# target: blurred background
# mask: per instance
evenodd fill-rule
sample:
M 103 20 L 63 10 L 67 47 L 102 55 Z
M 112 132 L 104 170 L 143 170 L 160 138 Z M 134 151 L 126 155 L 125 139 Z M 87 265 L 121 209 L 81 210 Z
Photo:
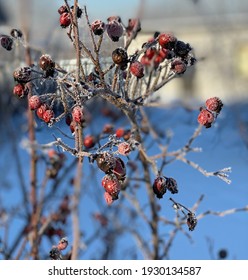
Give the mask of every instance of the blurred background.
M 88 1 L 80 1 L 81 5 L 87 5 L 90 20 L 101 19 L 105 21 L 111 15 L 121 15 L 124 24 L 130 17 L 139 17 L 142 21 L 142 32 L 132 46 L 131 50 L 143 44 L 145 40 L 151 37 L 155 31 L 171 31 L 180 39 L 191 44 L 198 59 L 198 63 L 181 78 L 173 81 L 166 88 L 166 100 L 173 100 L 179 98 L 193 98 L 197 100 L 203 100 L 210 96 L 217 95 L 226 102 L 231 103 L 247 99 L 248 75 L 248 34 L 247 30 L 248 24 L 248 2 L 243 0 L 226 0 L 222 1 L 208 0 L 129 0 L 123 1 L 119 0 L 113 1 L 109 0 L 101 1 L 94 0 Z M 57 59 L 69 59 L 73 57 L 73 53 L 67 43 L 67 34 L 61 31 L 58 25 L 59 16 L 54 13 L 63 1 L 57 0 L 53 1 L 45 0 L 41 1 L 17 0 L 1 0 L 1 24 L 0 33 L 7 31 L 12 27 L 27 27 L 29 32 L 31 45 L 42 52 L 47 52 Z M 0 54 L 2 67 L 5 60 L 13 60 L 13 55 L 1 49 Z

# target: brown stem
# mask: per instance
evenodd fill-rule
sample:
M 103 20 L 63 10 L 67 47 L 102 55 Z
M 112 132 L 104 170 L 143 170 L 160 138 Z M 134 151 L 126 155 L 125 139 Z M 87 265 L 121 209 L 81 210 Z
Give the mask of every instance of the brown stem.
M 33 259 L 38 259 L 38 225 L 39 221 L 38 221 L 36 213 L 37 211 L 37 156 L 36 151 L 35 149 L 31 147 L 30 161 L 30 199 L 32 207 L 31 222 L 32 231 L 31 246 L 31 255 Z M 34 129 L 35 125 L 34 119 L 32 111 L 28 109 L 27 111 L 28 119 L 28 125 L 29 139 L 30 143 L 34 143 L 36 141 L 35 128 Z M 32 65 L 31 51 L 28 45 L 27 46 L 25 50 L 25 60 L 27 65 Z M 32 85 L 30 82 L 28 85 L 29 89 L 29 93 L 28 97 L 32 96 Z M 28 43 L 28 33 L 26 30 L 26 40 Z

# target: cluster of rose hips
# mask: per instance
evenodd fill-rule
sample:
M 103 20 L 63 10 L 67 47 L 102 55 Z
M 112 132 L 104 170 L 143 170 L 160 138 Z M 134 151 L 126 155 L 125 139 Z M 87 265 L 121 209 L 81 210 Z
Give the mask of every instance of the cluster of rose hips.
M 223 104 L 219 97 L 213 97 L 208 99 L 207 99 L 205 104 L 206 106 L 205 108 L 203 107 L 200 108 L 200 112 L 198 116 L 198 121 L 199 123 L 207 128 L 210 128 L 212 124 L 217 117 L 221 110 L 223 106 Z
M 69 11 L 66 5 L 62 5 L 58 10 L 58 12 L 60 15 L 60 26 L 63 28 L 65 28 L 71 25 L 72 21 L 71 18 L 70 9 L 72 12 L 74 8 L 75 7 L 71 6 Z M 79 18 L 80 18 L 82 14 L 82 9 L 78 7 L 77 6 L 77 11 L 76 11 L 78 19 Z
M 160 64 L 165 61 L 170 62 L 170 70 L 177 74 L 182 74 L 186 71 L 187 67 L 194 64 L 195 60 L 191 52 L 192 48 L 189 44 L 179 40 L 171 33 L 155 33 L 156 37 L 150 40 L 142 46 L 145 50 L 139 61 L 138 56 L 134 55 L 129 57 L 127 52 L 125 49 L 120 47 L 114 50 L 112 54 L 112 58 L 114 63 L 119 66 L 121 70 L 125 70 L 130 62 L 129 72 L 133 75 L 139 79 L 144 77 L 144 73 L 145 69 L 151 67 L 157 69 Z M 146 47 L 150 45 L 152 47 Z
M 140 21 L 136 19 L 129 19 L 127 28 L 124 26 L 119 16 L 112 16 L 107 19 L 107 23 L 104 23 L 104 22 L 100 20 L 96 20 L 91 23 L 91 29 L 93 33 L 97 36 L 102 36 L 105 31 L 110 39 L 114 42 L 118 42 L 120 38 L 121 37 L 125 34 L 129 37 L 134 31 L 136 35 L 141 29 L 140 25 Z
M 113 200 L 117 200 L 123 184 L 125 180 L 126 176 L 126 169 L 125 164 L 121 158 L 114 155 L 108 152 L 104 152 L 95 156 L 97 157 L 95 158 L 98 168 L 103 171 L 106 175 L 103 177 L 102 181 L 102 185 L 105 190 L 104 197 L 108 205 L 110 205 L 115 201 Z
M 160 34 L 156 32 L 154 35 L 155 38 L 153 38 L 147 43 L 153 43 L 154 41 L 158 41 L 158 45 L 153 46 L 147 49 L 144 54 L 141 58 L 141 64 L 147 67 L 154 66 L 152 67 L 156 68 L 166 59 L 172 62 L 170 67 L 172 71 L 178 74 L 183 74 L 186 70 L 187 66 L 193 65 L 195 59 L 190 51 L 193 49 L 189 44 L 179 40 L 171 33 L 162 33 Z
M 20 98 L 27 96 L 29 92 L 29 87 L 28 83 L 36 79 L 42 78 L 46 78 L 54 75 L 55 69 L 55 63 L 49 55 L 45 54 L 40 57 L 39 62 L 39 67 L 42 72 L 38 72 L 31 67 L 26 66 L 24 67 L 20 67 L 15 70 L 13 74 L 14 80 L 18 83 L 14 86 L 13 91 L 14 95 Z M 42 100 L 41 96 L 34 94 L 28 98 L 29 109 L 36 111 L 37 116 L 46 123 L 50 123 L 54 118 L 54 112 L 50 106 L 46 103 L 46 96 Z
M 175 179 L 166 177 L 164 176 L 159 176 L 154 180 L 153 187 L 153 191 L 157 198 L 161 199 L 168 189 L 172 194 L 178 193 L 177 183 Z

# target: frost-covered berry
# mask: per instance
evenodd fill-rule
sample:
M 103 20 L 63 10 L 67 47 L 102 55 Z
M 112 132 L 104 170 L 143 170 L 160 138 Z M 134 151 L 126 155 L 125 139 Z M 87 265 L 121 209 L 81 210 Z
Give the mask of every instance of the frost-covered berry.
M 119 144 L 118 147 L 118 152 L 122 155 L 126 156 L 131 152 L 131 148 L 129 143 L 127 142 L 123 142 Z
M 20 83 L 26 83 L 30 81 L 32 77 L 31 78 L 32 70 L 30 67 L 26 66 L 24 67 L 20 67 L 16 69 L 13 73 L 14 80 Z
M 1 45 L 2 47 L 8 51 L 11 51 L 13 46 L 13 39 L 9 36 L 5 35 L 1 35 L 0 39 Z
M 118 42 L 120 37 L 123 35 L 123 31 L 124 31 L 122 26 L 118 21 L 114 20 L 110 21 L 109 22 L 106 26 L 107 33 L 110 39 L 114 42 Z
M 153 186 L 153 190 L 154 194 L 158 197 L 157 198 L 161 199 L 166 192 L 166 179 L 163 177 L 160 176 L 158 177 L 154 180 Z
M 99 169 L 101 169 L 103 172 L 108 173 L 112 171 L 115 168 L 116 162 L 115 158 L 109 153 L 108 152 L 104 152 L 104 153 L 98 155 L 96 159 L 97 164 Z
M 223 106 L 223 104 L 221 100 L 219 100 L 221 99 L 217 97 L 213 97 L 206 100 L 206 106 L 208 110 L 218 113 L 220 112 Z
M 118 65 L 122 64 L 126 64 L 128 60 L 128 55 L 126 50 L 120 47 L 116 49 L 112 52 L 112 59 L 114 63 Z
M 40 108 L 37 108 L 36 112 L 37 116 L 41 119 L 43 119 L 43 115 L 46 110 L 48 109 L 48 106 L 44 103 L 45 104 L 42 104 L 38 107 Z
M 207 128 L 210 128 L 214 120 L 214 116 L 213 113 L 206 109 L 202 109 L 199 114 L 198 117 L 198 121 L 199 123 Z
M 171 70 L 177 74 L 182 74 L 186 71 L 187 67 L 186 65 L 181 59 L 177 58 L 178 59 L 174 59 L 171 64 Z
M 135 61 L 131 63 L 130 68 L 130 72 L 135 76 L 138 78 L 142 78 L 144 75 L 144 67 L 141 62 L 137 61 Z
M 109 175 L 105 175 L 102 180 L 102 185 L 104 188 L 106 192 L 110 194 L 113 200 L 119 199 L 118 198 L 118 197 L 121 187 L 121 185 L 119 181 L 116 176 L 112 174 L 107 174 Z
M 54 118 L 54 114 L 53 110 L 49 109 L 47 110 L 43 113 L 43 114 L 42 118 L 44 122 L 48 123 Z
M 159 45 L 163 48 L 170 49 L 171 51 L 172 47 L 173 49 L 177 40 L 177 38 L 171 33 L 161 33 L 158 38 Z
M 29 108 L 32 110 L 37 110 L 41 105 L 41 101 L 39 96 L 38 95 L 34 95 L 30 97 L 28 101 L 29 105 Z
M 60 25 L 63 29 L 64 28 L 68 27 L 71 23 L 71 21 L 70 14 L 65 12 L 66 13 L 62 13 L 60 16 Z
M 23 98 L 26 94 L 27 96 L 28 91 L 23 84 L 16 84 L 13 89 L 13 94 L 20 98 Z
M 77 123 L 81 123 L 83 120 L 84 115 L 83 108 L 79 106 L 75 106 L 72 111 L 72 116 L 73 120 Z
M 91 28 L 94 34 L 98 36 L 102 35 L 104 32 L 106 28 L 106 27 L 105 23 L 100 20 L 95 20 L 95 21 L 91 23 Z
M 55 65 L 54 61 L 51 59 L 50 55 L 45 54 L 41 56 L 39 60 L 39 66 L 42 70 L 47 71 L 52 70 L 50 69 L 54 69 Z

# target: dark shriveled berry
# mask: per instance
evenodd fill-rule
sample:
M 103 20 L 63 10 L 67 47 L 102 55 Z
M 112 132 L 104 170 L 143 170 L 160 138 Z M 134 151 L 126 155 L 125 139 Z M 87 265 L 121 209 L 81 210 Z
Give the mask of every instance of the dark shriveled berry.
M 197 224 L 197 220 L 194 213 L 188 213 L 187 216 L 187 223 L 189 230 L 189 231 L 193 231 L 195 228 Z
M 116 161 L 114 157 L 109 153 L 108 152 L 104 152 L 104 153 L 98 155 L 96 159 L 97 164 L 99 169 L 101 169 L 103 172 L 108 173 L 114 169 L 116 165 Z
M 226 259 L 228 255 L 228 253 L 226 249 L 221 249 L 218 253 L 219 260 L 220 259 Z
M 1 35 L 0 39 L 1 45 L 2 47 L 8 51 L 11 51 L 13 46 L 13 39 L 9 36 L 5 35 Z
M 173 194 L 178 193 L 177 183 L 175 179 L 171 178 L 166 178 L 166 188 Z
M 57 247 L 53 247 L 55 248 L 52 248 L 49 254 L 51 259 L 54 260 L 62 260 L 62 256 L 60 251 Z
M 187 56 L 187 54 L 192 50 L 191 46 L 187 43 L 182 42 L 184 41 L 177 41 L 175 44 L 175 46 L 174 51 L 177 56 L 183 57 Z
M 125 180 L 126 174 L 126 168 L 124 163 L 122 159 L 118 157 L 116 157 L 115 160 L 115 166 L 112 171 L 114 173 L 118 180 L 123 181 Z
M 95 20 L 95 21 L 91 23 L 91 28 L 93 32 L 96 36 L 99 36 L 103 34 L 106 28 L 106 27 L 105 23 L 100 20 Z
M 23 35 L 22 31 L 18 29 L 13 29 L 10 31 L 10 34 L 13 38 L 18 39 L 16 38 L 21 38 Z
M 158 197 L 157 198 L 161 199 L 166 192 L 166 179 L 163 177 L 160 176 L 158 177 L 154 180 L 153 186 L 153 190 L 154 194 Z

